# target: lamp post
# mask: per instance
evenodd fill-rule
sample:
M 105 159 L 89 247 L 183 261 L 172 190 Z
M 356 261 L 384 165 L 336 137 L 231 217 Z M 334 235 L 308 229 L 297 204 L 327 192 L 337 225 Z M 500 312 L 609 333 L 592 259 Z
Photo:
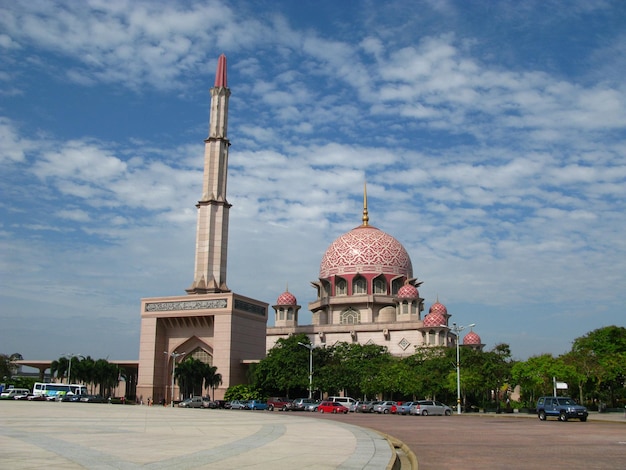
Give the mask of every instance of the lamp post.
M 185 352 L 181 353 L 176 353 L 175 351 L 171 353 L 164 351 L 164 355 L 165 354 L 172 357 L 172 368 L 171 389 L 171 406 L 174 407 L 174 389 L 175 371 L 175 367 L 176 359 L 181 356 L 185 355 Z
M 307 344 L 300 342 L 298 342 L 298 344 L 308 349 L 309 351 L 309 399 L 312 399 L 312 390 L 313 368 L 313 359 L 312 352 L 316 347 L 320 347 L 325 345 L 325 343 L 322 343 L 317 346 L 315 346 L 312 344 Z
M 85 357 L 80 354 L 66 354 L 63 356 L 69 360 L 68 371 L 68 375 L 67 384 L 70 385 L 71 383 L 71 371 L 72 359 L 76 357 L 77 358 L 83 358 Z
M 460 332 L 468 328 L 471 328 L 475 326 L 475 324 L 471 324 L 466 326 L 460 326 L 453 322 L 451 330 L 456 334 L 456 360 L 457 382 L 457 414 L 460 415 L 461 413 L 461 404 L 460 381 Z

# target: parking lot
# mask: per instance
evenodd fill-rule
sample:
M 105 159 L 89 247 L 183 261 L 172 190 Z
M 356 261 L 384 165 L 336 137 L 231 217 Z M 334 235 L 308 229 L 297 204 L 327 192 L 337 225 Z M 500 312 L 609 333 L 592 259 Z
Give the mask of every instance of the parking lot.
M 401 440 L 416 454 L 420 470 L 449 469 L 612 469 L 626 469 L 626 420 L 623 413 L 605 414 L 591 413 L 587 422 L 582 423 L 575 419 L 564 423 L 554 419 L 542 422 L 533 415 L 496 414 L 481 414 L 477 413 L 451 416 L 400 416 L 351 413 L 347 415 L 330 416 L 310 413 L 311 418 L 337 420 L 377 430 L 392 435 Z

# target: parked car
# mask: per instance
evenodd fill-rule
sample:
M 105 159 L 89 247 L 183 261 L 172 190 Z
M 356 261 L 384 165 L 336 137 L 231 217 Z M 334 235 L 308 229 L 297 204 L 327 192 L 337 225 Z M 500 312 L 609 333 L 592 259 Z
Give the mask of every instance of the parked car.
M 210 401 L 207 397 L 194 396 L 186 399 L 182 401 L 178 404 L 178 407 L 189 408 L 207 408 Z
M 10 388 L 12 389 L 8 389 L 0 394 L 0 399 L 4 399 L 11 400 L 15 399 L 18 397 L 26 396 L 30 393 L 28 389 L 18 388 Z
M 574 399 L 567 397 L 560 397 L 551 396 L 547 397 L 539 397 L 536 408 L 538 417 L 541 421 L 545 421 L 549 417 L 557 417 L 559 420 L 564 422 L 571 418 L 578 419 L 582 422 L 587 421 L 588 413 L 586 407 L 579 405 Z
M 306 410 L 308 405 L 313 404 L 315 404 L 315 400 L 307 398 L 300 398 L 293 400 L 288 406 L 288 410 L 293 411 L 304 411 Z
M 412 407 L 415 402 L 409 401 L 410 402 L 405 402 L 401 404 L 397 405 L 397 408 L 396 413 L 400 415 L 406 415 L 410 414 L 411 407 Z
M 247 400 L 234 400 L 229 402 L 229 408 L 232 409 L 246 409 L 247 407 Z
M 395 401 L 381 401 L 383 402 L 379 402 L 373 407 L 373 411 L 380 414 L 386 414 L 390 413 L 393 406 L 397 406 Z
M 309 403 L 306 407 L 306 411 L 313 412 L 319 411 L 318 410 L 318 408 L 321 402 L 319 400 L 315 400 L 313 403 Z
M 227 402 L 224 400 L 215 400 L 207 402 L 207 406 L 209 408 L 214 409 L 223 408 L 221 409 L 226 408 Z
M 99 395 L 81 395 L 79 400 L 80 402 L 91 403 L 106 403 L 106 399 Z
M 440 402 L 432 400 L 421 400 L 414 403 L 411 408 L 410 414 L 415 415 L 427 416 L 428 415 L 441 415 L 450 416 L 452 413 L 452 409 L 446 405 Z
M 340 413 L 346 414 L 350 411 L 347 407 L 338 402 L 324 401 L 319 404 L 318 408 L 318 412 L 323 413 L 335 413 L 333 414 Z
M 265 402 L 260 401 L 256 400 L 250 400 L 246 402 L 246 409 L 253 410 L 266 410 L 267 408 L 267 403 Z
M 267 399 L 268 411 L 274 411 L 275 408 L 281 411 L 287 411 L 291 401 L 287 398 L 281 397 L 271 397 Z
M 356 411 L 356 412 L 365 413 L 370 413 L 374 412 L 373 407 L 382 402 L 376 401 L 365 401 L 360 403 Z

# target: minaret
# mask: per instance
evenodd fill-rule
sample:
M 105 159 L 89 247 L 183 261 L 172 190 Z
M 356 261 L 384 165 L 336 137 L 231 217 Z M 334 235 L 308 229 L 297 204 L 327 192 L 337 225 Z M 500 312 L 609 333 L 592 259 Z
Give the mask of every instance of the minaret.
M 215 83 L 211 91 L 211 108 L 209 122 L 209 137 L 205 140 L 204 169 L 202 196 L 196 206 L 198 210 L 194 282 L 186 291 L 190 295 L 231 291 L 226 285 L 229 211 L 231 206 L 226 200 L 229 140 L 227 138 L 227 124 L 230 90 L 227 86 L 226 56 L 222 54 L 218 59 Z

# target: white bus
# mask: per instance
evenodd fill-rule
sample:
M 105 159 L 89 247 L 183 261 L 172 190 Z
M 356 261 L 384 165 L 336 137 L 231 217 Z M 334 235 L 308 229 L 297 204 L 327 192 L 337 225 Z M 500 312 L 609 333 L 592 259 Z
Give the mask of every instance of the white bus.
M 42 383 L 38 382 L 34 384 L 33 391 L 33 395 L 37 396 L 44 395 L 49 400 L 56 399 L 60 399 L 67 394 L 82 395 L 88 394 L 86 386 L 77 384 L 49 383 Z

